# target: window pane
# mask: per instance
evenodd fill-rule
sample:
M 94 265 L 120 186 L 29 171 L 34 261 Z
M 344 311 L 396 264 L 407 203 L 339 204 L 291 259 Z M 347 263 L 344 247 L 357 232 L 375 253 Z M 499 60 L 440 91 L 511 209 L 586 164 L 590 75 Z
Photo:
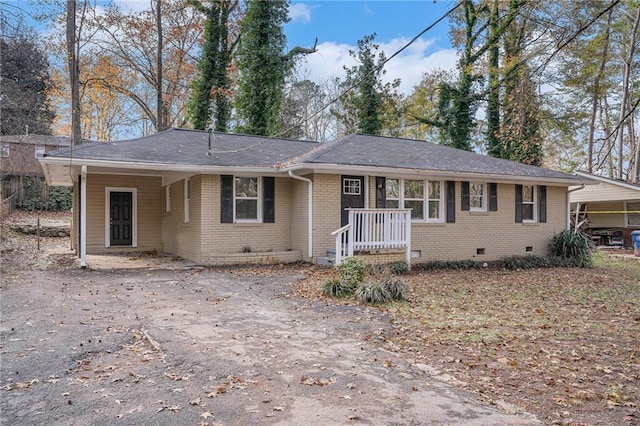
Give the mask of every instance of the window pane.
M 348 195 L 360 195 L 361 191 L 360 185 L 361 187 L 361 181 L 358 179 L 343 179 L 343 194 Z
M 535 187 L 531 186 L 523 186 L 523 190 L 522 188 L 523 194 L 523 202 L 528 202 L 533 203 L 534 199 L 533 193 L 534 194 L 533 188 Z
M 420 180 L 405 180 L 404 185 L 404 192 L 405 198 L 424 198 L 424 182 Z
M 258 197 L 258 179 L 255 177 L 235 177 L 236 197 Z
M 429 201 L 429 214 L 428 218 L 431 219 L 439 219 L 440 215 L 440 202 L 438 201 Z
M 423 208 L 423 201 L 416 201 L 410 200 L 412 201 L 405 201 L 405 208 L 409 208 L 412 209 L 411 215 L 412 219 L 424 219 Z
M 523 220 L 531 220 L 531 222 L 534 218 L 534 209 L 532 204 L 523 204 Z
M 483 194 L 483 190 L 484 184 L 472 183 L 470 185 L 470 195 L 473 196 L 480 196 L 480 198 Z
M 398 179 L 386 179 L 386 198 L 398 199 L 399 197 L 399 183 Z
M 399 208 L 399 200 L 391 200 L 387 199 L 385 203 L 385 207 L 388 208 Z
M 436 181 L 434 182 L 429 182 L 429 198 L 432 199 L 439 199 L 440 197 L 440 182 Z
M 257 200 L 238 199 L 236 202 L 236 218 L 241 220 L 246 219 L 250 219 L 257 220 L 257 207 L 258 203 Z

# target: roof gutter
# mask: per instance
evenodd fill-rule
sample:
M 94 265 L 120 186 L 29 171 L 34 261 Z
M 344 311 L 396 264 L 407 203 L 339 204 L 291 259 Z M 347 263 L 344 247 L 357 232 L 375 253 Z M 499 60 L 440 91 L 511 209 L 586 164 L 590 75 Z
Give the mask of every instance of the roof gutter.
M 363 174 L 393 176 L 404 177 L 413 175 L 422 177 L 453 180 L 482 180 L 500 183 L 515 183 L 530 184 L 535 183 L 556 185 L 559 186 L 572 186 L 584 184 L 593 183 L 591 180 L 578 178 L 570 179 L 558 177 L 518 176 L 496 174 L 478 173 L 474 173 L 455 171 L 414 169 L 387 167 L 352 165 L 302 163 L 285 168 L 285 170 L 310 170 L 316 172 L 321 172 L 338 173 L 343 172 L 347 167 L 351 174 Z
M 294 174 L 292 170 L 289 170 L 288 173 L 291 178 L 307 182 L 308 186 L 308 253 L 309 259 L 313 259 L 313 182 L 311 179 L 300 176 Z

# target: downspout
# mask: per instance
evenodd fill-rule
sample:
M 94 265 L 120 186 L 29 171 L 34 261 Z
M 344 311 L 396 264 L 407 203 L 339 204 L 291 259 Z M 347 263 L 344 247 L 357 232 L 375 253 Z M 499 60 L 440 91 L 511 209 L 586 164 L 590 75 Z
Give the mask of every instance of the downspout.
M 296 175 L 291 170 L 287 172 L 291 178 L 304 181 L 308 183 L 308 254 L 310 261 L 313 257 L 313 182 L 311 179 Z
M 586 184 L 582 184 L 579 188 L 569 189 L 567 192 L 567 215 L 566 230 L 570 230 L 571 223 L 570 222 L 571 218 L 570 207 L 570 198 L 569 194 L 572 192 L 584 189 L 585 185 Z
M 86 258 L 86 198 L 87 194 L 86 187 L 87 166 L 83 165 L 81 169 L 80 196 L 80 264 L 82 269 L 85 269 L 87 265 Z

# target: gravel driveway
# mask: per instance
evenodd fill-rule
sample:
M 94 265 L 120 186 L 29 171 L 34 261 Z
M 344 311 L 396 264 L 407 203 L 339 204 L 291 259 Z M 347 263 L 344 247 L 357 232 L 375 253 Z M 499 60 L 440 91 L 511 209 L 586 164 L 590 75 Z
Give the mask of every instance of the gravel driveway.
M 433 378 L 428 367 L 419 368 L 378 347 L 377 338 L 391 329 L 383 312 L 373 307 L 329 305 L 296 298 L 290 294 L 291 283 L 304 278 L 305 267 L 210 270 L 203 269 L 98 271 L 69 268 L 24 268 L 14 265 L 5 271 L 1 288 L 0 355 L 0 424 L 214 425 L 281 424 L 459 424 L 470 425 L 539 424 L 534 418 L 525 414 L 507 414 Z

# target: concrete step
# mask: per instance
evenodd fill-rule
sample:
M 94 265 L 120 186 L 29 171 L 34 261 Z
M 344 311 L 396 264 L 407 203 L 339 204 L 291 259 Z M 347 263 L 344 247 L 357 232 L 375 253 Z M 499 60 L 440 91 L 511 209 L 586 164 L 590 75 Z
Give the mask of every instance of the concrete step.
M 317 257 L 316 259 L 316 263 L 320 265 L 333 266 L 335 263 L 335 258 L 329 257 Z

